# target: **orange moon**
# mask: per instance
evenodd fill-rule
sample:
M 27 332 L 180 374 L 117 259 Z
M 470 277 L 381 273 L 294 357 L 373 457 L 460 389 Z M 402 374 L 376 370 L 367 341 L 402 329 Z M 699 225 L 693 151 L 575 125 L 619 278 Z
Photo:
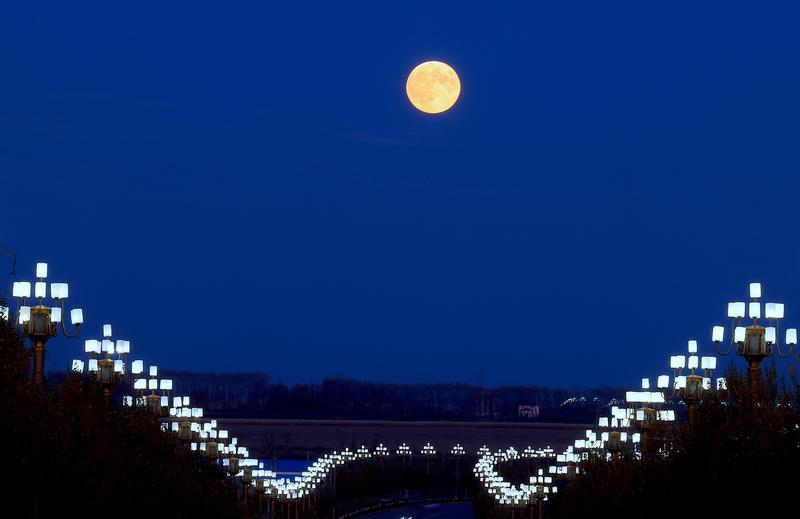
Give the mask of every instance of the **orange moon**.
M 427 114 L 438 114 L 446 111 L 454 105 L 460 95 L 461 85 L 460 80 L 454 69 L 446 63 L 435 61 L 427 61 L 416 66 L 409 75 L 406 84 L 407 96 L 414 107 Z

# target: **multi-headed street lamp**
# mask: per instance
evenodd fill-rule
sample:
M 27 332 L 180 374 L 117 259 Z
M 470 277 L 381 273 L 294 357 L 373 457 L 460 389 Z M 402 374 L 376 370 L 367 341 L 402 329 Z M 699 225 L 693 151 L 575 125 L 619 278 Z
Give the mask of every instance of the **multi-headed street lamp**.
M 111 385 L 127 379 L 128 371 L 126 364 L 126 357 L 130 352 L 130 342 L 122 339 L 112 340 L 112 326 L 108 324 L 103 324 L 103 340 L 92 339 L 86 340 L 84 348 L 89 357 L 88 368 L 88 373 L 95 373 L 96 378 L 103 388 L 103 393 L 107 400 L 111 397 Z M 81 361 L 73 360 L 73 370 L 82 372 L 83 365 Z M 116 354 L 116 359 L 111 358 Z
M 728 304 L 728 316 L 731 320 L 731 341 L 725 350 L 721 345 L 724 340 L 725 329 L 721 326 L 714 326 L 712 332 L 712 339 L 716 345 L 717 352 L 721 355 L 726 355 L 730 354 L 735 343 L 737 355 L 745 359 L 748 364 L 748 372 L 751 383 L 760 377 L 759 365 L 762 360 L 776 353 L 781 357 L 787 357 L 791 356 L 797 343 L 797 330 L 793 328 L 787 329 L 785 333 L 785 342 L 788 347 L 788 352 L 782 351 L 780 341 L 780 324 L 784 316 L 784 303 L 761 303 L 762 293 L 761 283 L 751 283 L 749 287 L 750 302 L 732 302 Z M 748 326 L 742 321 L 747 317 L 753 322 Z M 766 327 L 758 323 L 762 319 L 762 309 Z
M 31 283 L 26 281 L 13 282 L 13 296 L 16 300 L 18 309 L 17 322 L 22 328 L 23 334 L 32 340 L 34 348 L 34 382 L 38 387 L 42 384 L 46 351 L 45 344 L 49 339 L 58 335 L 59 328 L 65 337 L 72 338 L 78 335 L 83 319 L 83 311 L 79 308 L 71 310 L 70 315 L 71 322 L 75 328 L 73 333 L 68 332 L 63 317 L 65 310 L 65 302 L 69 295 L 69 287 L 67 283 L 50 283 L 50 296 L 53 302 L 51 306 L 44 305 L 47 294 L 47 285 L 48 267 L 47 263 L 37 263 L 36 268 L 37 281 L 33 285 L 33 295 L 38 304 L 31 306 L 27 303 L 31 296 Z

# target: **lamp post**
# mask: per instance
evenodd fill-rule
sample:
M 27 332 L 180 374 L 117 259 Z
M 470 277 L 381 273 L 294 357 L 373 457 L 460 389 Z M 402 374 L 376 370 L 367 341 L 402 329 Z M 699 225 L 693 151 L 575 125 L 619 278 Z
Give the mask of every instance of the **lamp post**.
M 456 470 L 455 491 L 455 495 L 456 501 L 459 497 L 460 468 L 460 460 L 465 454 L 465 450 L 463 446 L 459 443 L 451 448 L 450 454 L 455 458 L 456 462 Z
M 760 378 L 760 364 L 763 359 L 776 353 L 781 357 L 787 357 L 791 356 L 797 343 L 797 330 L 793 328 L 787 329 L 785 333 L 785 342 L 789 349 L 785 354 L 782 350 L 779 337 L 781 321 L 784 317 L 784 303 L 767 303 L 763 304 L 765 326 L 758 323 L 762 316 L 762 291 L 760 283 L 750 283 L 749 290 L 750 300 L 747 305 L 743 302 L 732 302 L 728 304 L 728 316 L 731 320 L 731 341 L 726 350 L 721 347 L 724 337 L 725 331 L 723 326 L 714 326 L 712 330 L 712 339 L 716 346 L 717 351 L 721 356 L 730 354 L 735 343 L 736 349 L 736 354 L 747 361 L 749 379 L 751 384 Z M 745 316 L 753 321 L 748 327 L 744 321 Z
M 71 321 L 74 327 L 74 333 L 69 333 L 63 320 L 63 315 L 65 311 L 65 302 L 69 294 L 69 288 L 67 283 L 50 283 L 50 294 L 53 301 L 52 307 L 44 304 L 47 292 L 47 285 L 48 267 L 47 263 L 37 263 L 36 268 L 37 281 L 33 285 L 35 299 L 38 304 L 31 306 L 27 304 L 31 294 L 31 283 L 24 281 L 14 282 L 12 293 L 17 303 L 17 322 L 22 328 L 23 335 L 30 338 L 33 344 L 34 354 L 34 384 L 41 387 L 43 375 L 46 351 L 45 344 L 49 339 L 58 335 L 59 328 L 65 337 L 72 338 L 78 335 L 83 319 L 82 309 L 78 308 L 71 310 L 70 315 Z
M 130 342 L 122 339 L 112 340 L 112 326 L 108 324 L 103 324 L 103 340 L 90 339 L 85 341 L 85 351 L 89 356 L 89 362 L 88 373 L 95 373 L 97 381 L 102 385 L 104 397 L 109 401 L 111 394 L 111 385 L 122 380 L 127 380 L 128 372 L 125 362 L 127 356 L 130 352 Z M 73 370 L 78 361 L 73 361 Z M 115 353 L 118 359 L 111 359 Z
M 430 470 L 430 459 L 436 455 L 436 451 L 433 446 L 429 443 L 427 443 L 420 452 L 422 456 L 426 459 L 426 474 L 429 474 Z

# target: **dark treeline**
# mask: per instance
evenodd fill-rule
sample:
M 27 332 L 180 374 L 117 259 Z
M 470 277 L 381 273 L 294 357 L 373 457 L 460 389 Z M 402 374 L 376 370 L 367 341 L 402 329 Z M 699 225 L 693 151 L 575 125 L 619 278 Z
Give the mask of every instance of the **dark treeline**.
M 192 398 L 192 404 L 204 407 L 211 416 L 230 417 L 337 419 L 462 420 L 593 422 L 598 410 L 625 393 L 621 388 L 604 387 L 585 391 L 554 389 L 537 386 L 511 386 L 486 389 L 473 385 L 452 383 L 430 384 L 390 384 L 339 378 L 326 379 L 320 383 L 287 385 L 280 382 L 273 383 L 267 375 L 258 373 L 224 374 L 163 370 L 162 376 L 174 379 L 175 395 L 189 394 Z

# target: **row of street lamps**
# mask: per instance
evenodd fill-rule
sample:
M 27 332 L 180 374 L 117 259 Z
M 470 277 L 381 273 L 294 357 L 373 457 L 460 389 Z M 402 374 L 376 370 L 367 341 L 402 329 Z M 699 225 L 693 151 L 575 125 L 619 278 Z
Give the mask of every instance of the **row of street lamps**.
M 624 406 L 611 406 L 610 416 L 599 417 L 599 432 L 590 429 L 559 455 L 551 449 L 526 448 L 521 455 L 513 448 L 493 453 L 485 446 L 479 449 L 475 474 L 500 506 L 515 508 L 540 505 L 558 490 L 554 479 L 573 477 L 579 470 L 579 464 L 593 456 L 613 459 L 626 449 L 638 457 L 647 449 L 649 436 L 676 418 L 674 409 L 667 408 L 671 403 L 682 402 L 688 406 L 689 418 L 706 391 L 726 391 L 726 379 L 712 377 L 718 365 L 716 357 L 699 355 L 698 341 L 690 340 L 687 355 L 672 355 L 669 364 L 673 375 L 659 375 L 652 386 L 649 378 L 642 378 L 641 391 L 627 391 Z M 85 340 L 84 346 L 88 360 L 72 360 L 72 371 L 94 374 L 107 399 L 111 398 L 113 385 L 124 381 L 132 386 L 132 394 L 123 397 L 123 404 L 146 406 L 164 421 L 163 428 L 174 433 L 188 448 L 217 463 L 220 459 L 227 473 L 240 481 L 245 497 L 250 486 L 259 494 L 259 504 L 264 496 L 286 501 L 305 499 L 335 472 L 335 467 L 350 461 L 389 456 L 390 450 L 381 443 L 371 452 L 364 445 L 354 453 L 347 450 L 323 456 L 293 480 L 278 477 L 249 456 L 249 452 L 225 431 L 217 429 L 217 421 L 205 419 L 202 408 L 189 406 L 189 396 L 174 396 L 171 404 L 172 379 L 158 379 L 158 366 L 150 366 L 145 374 L 144 361 L 136 360 L 129 364 L 130 342 L 122 339 L 113 340 L 111 324 L 104 324 L 102 338 Z M 728 355 L 734 351 L 747 362 L 750 381 L 756 384 L 760 377 L 759 366 L 762 360 L 776 354 L 781 357 L 791 356 L 797 344 L 797 329 L 785 329 L 786 351 L 781 347 L 780 326 L 786 310 L 783 303 L 762 303 L 761 284 L 751 283 L 749 289 L 750 301 L 728 303 L 728 316 L 731 320 L 731 339 L 726 349 L 722 347 L 726 330 L 721 326 L 713 326 L 712 339 L 719 355 Z M 48 264 L 37 263 L 35 282 L 16 281 L 12 292 L 16 302 L 16 322 L 34 345 L 34 383 L 41 387 L 44 368 L 46 342 L 60 333 L 67 338 L 76 338 L 84 321 L 82 308 L 70 310 L 71 332 L 64 321 L 69 290 L 68 283 L 50 283 L 48 300 Z M 550 464 L 531 479 L 530 484 L 515 486 L 505 481 L 496 470 L 497 463 L 519 459 L 544 459 Z M 419 451 L 429 466 L 437 451 L 429 442 Z M 403 442 L 394 452 L 401 457 L 410 457 L 413 449 Z M 458 443 L 449 452 L 458 459 L 466 453 Z M 7 310 L 2 317 L 10 318 Z

